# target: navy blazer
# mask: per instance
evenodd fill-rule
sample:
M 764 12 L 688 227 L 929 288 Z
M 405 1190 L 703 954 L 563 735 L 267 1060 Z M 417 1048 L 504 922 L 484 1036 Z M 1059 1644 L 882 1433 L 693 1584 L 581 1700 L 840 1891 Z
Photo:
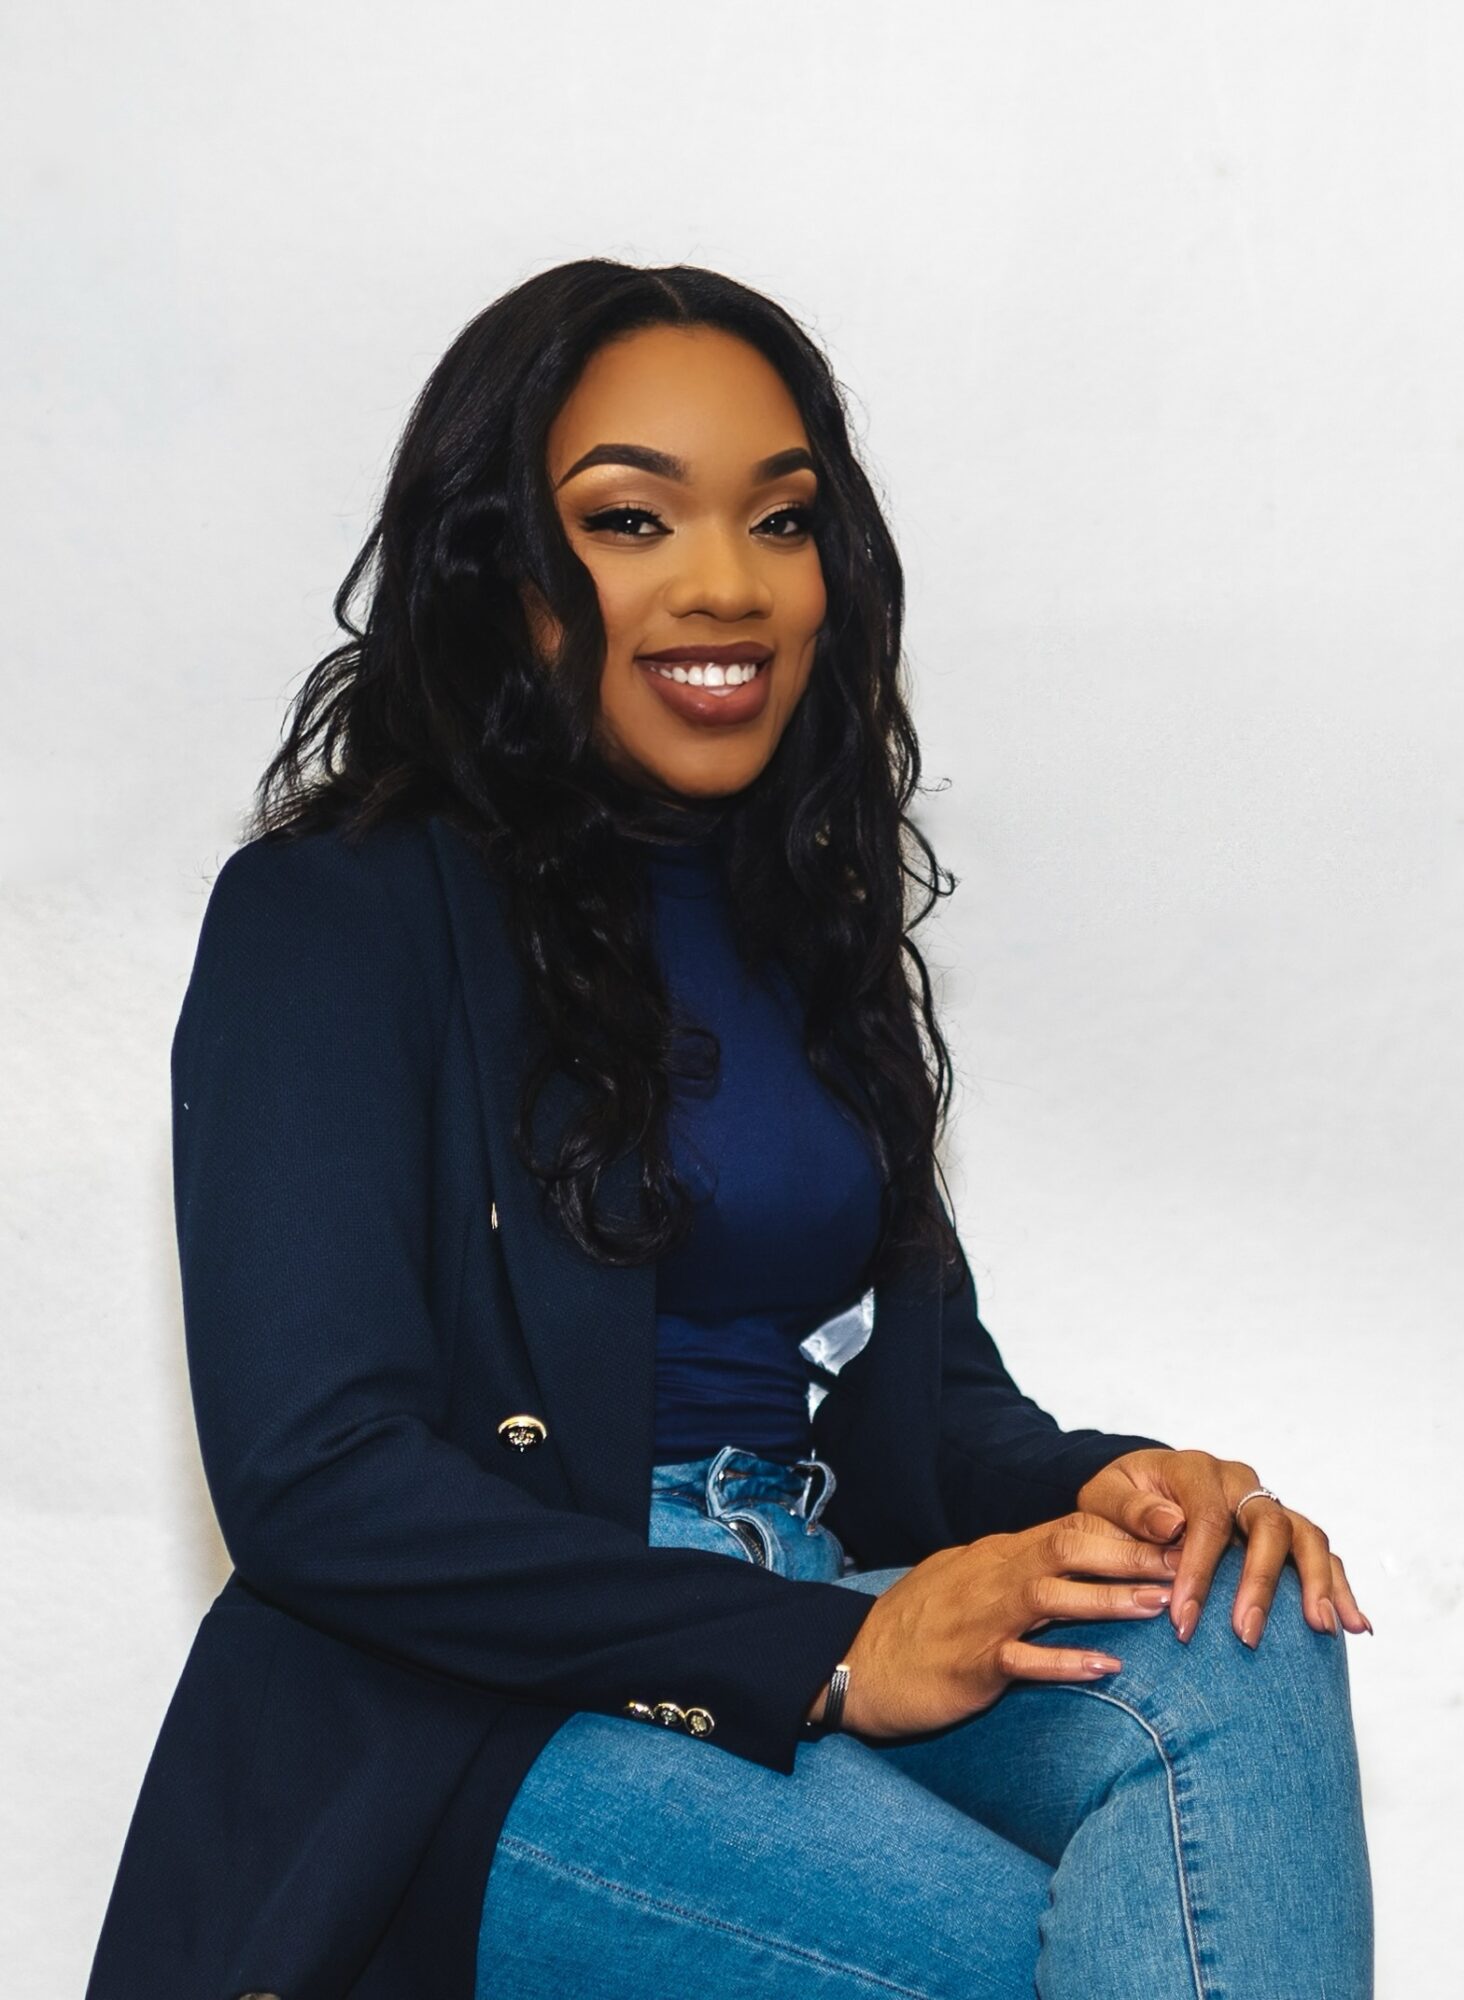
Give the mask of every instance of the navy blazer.
M 251 1992 L 314 2000 L 472 2000 L 479 1909 L 498 1834 L 518 1784 L 555 1729 L 579 1708 L 626 1718 L 628 1701 L 702 1706 L 715 1726 L 686 1756 L 730 1754 L 791 1775 L 807 1709 L 876 1600 L 714 1554 L 649 1545 L 655 1354 L 655 1266 L 599 1266 L 548 1221 L 510 1142 L 529 1027 L 498 892 L 467 838 L 436 816 L 375 831 L 355 850 L 336 833 L 253 841 L 227 858 L 211 889 L 172 1047 L 174 1186 L 188 1364 L 204 1467 L 234 1572 L 201 1623 L 145 1775 L 97 1948 L 87 2000 L 228 2000 Z M 862 1568 L 914 1563 L 940 1548 L 1068 1512 L 1084 1479 L 1119 1453 L 1160 1440 L 1060 1427 L 1011 1381 L 984 1326 L 965 1259 L 960 1287 L 945 1299 L 932 1263 L 875 1290 L 874 1333 L 817 1405 L 813 1447 L 839 1474 L 824 1518 Z M 558 1075 L 539 1106 L 542 1146 L 581 1086 Z M 607 1178 L 611 1199 L 630 1196 L 637 1162 L 628 1155 Z M 499 1425 L 526 1414 L 534 1445 L 514 1446 Z

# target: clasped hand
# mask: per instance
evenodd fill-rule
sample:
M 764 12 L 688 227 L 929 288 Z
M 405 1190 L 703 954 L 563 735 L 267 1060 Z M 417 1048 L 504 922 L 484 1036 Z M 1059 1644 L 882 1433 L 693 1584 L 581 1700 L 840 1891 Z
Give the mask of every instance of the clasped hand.
M 1187 1641 L 1194 1630 L 1221 1555 L 1232 1542 L 1244 1542 L 1246 1554 L 1231 1613 L 1232 1629 L 1252 1649 L 1257 1645 L 1286 1559 L 1294 1559 L 1299 1574 L 1305 1619 L 1314 1629 L 1338 1634 L 1340 1624 L 1353 1633 L 1373 1629 L 1357 1603 L 1340 1558 L 1331 1549 L 1326 1532 L 1304 1515 L 1263 1495 L 1250 1499 L 1237 1515 L 1236 1504 L 1263 1481 L 1248 1463 L 1217 1458 L 1205 1451 L 1149 1448 L 1128 1452 L 1103 1467 L 1078 1491 L 1077 1505 L 1142 1540 L 1167 1544 L 1183 1533 L 1169 1614 L 1179 1639 Z
M 1372 1630 L 1323 1531 L 1306 1517 L 1263 1494 L 1246 1499 L 1261 1483 L 1251 1465 L 1198 1452 L 1147 1446 L 1113 1459 L 1079 1489 L 1075 1511 L 1061 1518 L 939 1550 L 905 1572 L 875 1598 L 846 1655 L 851 1674 L 842 1727 L 873 1738 L 916 1734 L 946 1726 L 993 1705 L 1012 1680 L 1083 1682 L 1121 1669 L 1122 1659 L 1085 1645 L 1033 1644 L 1029 1635 L 1057 1622 L 1148 1619 L 1167 1607 L 1181 1642 L 1192 1636 L 1219 1559 L 1233 1540 L 1247 1544 L 1231 1618 L 1236 1635 L 1252 1648 L 1258 1643 L 1286 1559 L 1296 1560 L 1305 1616 L 1316 1631 Z M 816 1700 L 810 1719 L 818 1720 L 826 1690 Z

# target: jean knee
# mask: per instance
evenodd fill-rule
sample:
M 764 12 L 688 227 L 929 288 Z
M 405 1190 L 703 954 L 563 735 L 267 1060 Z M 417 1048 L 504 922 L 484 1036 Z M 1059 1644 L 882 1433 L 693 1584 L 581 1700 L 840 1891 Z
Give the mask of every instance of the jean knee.
M 1301 1581 L 1294 1564 L 1287 1562 L 1280 1572 L 1256 1648 L 1249 1647 L 1234 1630 L 1235 1601 L 1247 1553 L 1243 1546 L 1230 1546 L 1217 1564 L 1199 1623 L 1187 1646 L 1194 1676 L 1210 1709 L 1228 1710 L 1254 1724 L 1258 1705 L 1275 1716 L 1281 1741 L 1300 1715 L 1327 1713 L 1338 1719 L 1348 1709 L 1349 1689 L 1344 1634 L 1316 1630 L 1305 1618 Z

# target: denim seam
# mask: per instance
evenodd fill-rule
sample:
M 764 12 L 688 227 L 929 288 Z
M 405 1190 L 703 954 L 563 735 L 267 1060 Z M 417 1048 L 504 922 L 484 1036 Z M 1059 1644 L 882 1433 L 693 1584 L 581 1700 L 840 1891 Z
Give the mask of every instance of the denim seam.
M 928 2000 L 922 1992 L 785 1941 L 772 1938 L 603 1877 L 590 1870 L 562 1860 L 514 1835 L 503 1833 L 497 1846 L 528 1858 L 551 1871 L 573 1877 L 674 1918 L 741 1939 L 797 1963 L 810 1965 L 865 1983 L 884 1992 L 906 1996 L 906 2000 Z
M 1050 1683 L 1054 1688 L 1108 1703 L 1130 1716 L 1151 1739 L 1159 1755 L 1165 1771 L 1167 1796 L 1185 1932 L 1197 2000 L 1204 2000 L 1208 1990 L 1202 1972 L 1189 1882 L 1184 1859 L 1183 1840 L 1173 1762 L 1157 1730 L 1138 1710 L 1112 1693 L 1068 1683 Z

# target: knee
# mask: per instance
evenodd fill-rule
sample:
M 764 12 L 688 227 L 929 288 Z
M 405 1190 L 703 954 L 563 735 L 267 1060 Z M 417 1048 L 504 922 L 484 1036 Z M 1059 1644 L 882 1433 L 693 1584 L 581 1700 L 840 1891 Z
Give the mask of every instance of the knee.
M 1289 1560 L 1281 1570 L 1256 1649 L 1247 1646 L 1234 1629 L 1235 1602 L 1247 1552 L 1243 1546 L 1227 1547 L 1216 1567 L 1199 1624 L 1188 1644 L 1208 1702 L 1236 1706 L 1252 1719 L 1258 1701 L 1286 1715 L 1347 1703 L 1345 1636 L 1314 1629 L 1305 1618 L 1300 1576 Z
M 1332 1634 L 1319 1634 L 1306 1622 L 1299 1574 L 1291 1561 L 1282 1564 L 1257 1648 L 1247 1647 L 1235 1630 L 1236 1601 L 1248 1552 L 1244 1544 L 1227 1546 L 1216 1566 L 1206 1600 L 1205 1621 L 1215 1628 L 1223 1626 L 1228 1637 L 1238 1642 L 1244 1655 L 1258 1659 L 1262 1650 L 1295 1651 L 1300 1643 Z

